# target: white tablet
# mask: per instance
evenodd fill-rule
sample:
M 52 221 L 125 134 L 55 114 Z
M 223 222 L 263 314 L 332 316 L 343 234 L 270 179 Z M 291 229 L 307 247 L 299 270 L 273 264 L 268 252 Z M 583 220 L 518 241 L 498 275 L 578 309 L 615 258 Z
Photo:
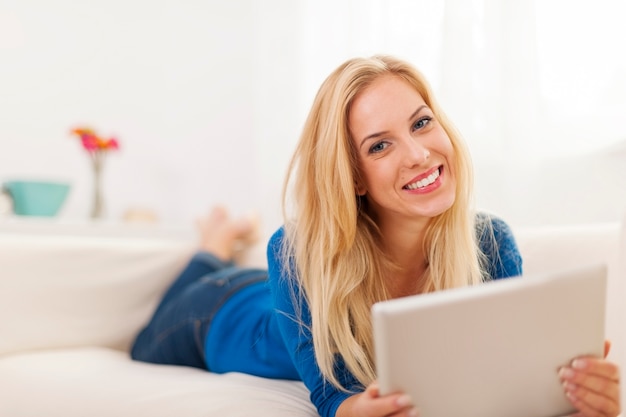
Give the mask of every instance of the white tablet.
M 599 265 L 540 276 L 518 277 L 484 283 L 478 286 L 447 290 L 377 303 L 372 308 L 376 366 L 381 393 L 403 391 L 409 394 L 423 417 L 548 417 L 565 415 L 574 410 L 566 398 L 557 373 L 558 368 L 580 355 L 603 356 L 607 266 Z

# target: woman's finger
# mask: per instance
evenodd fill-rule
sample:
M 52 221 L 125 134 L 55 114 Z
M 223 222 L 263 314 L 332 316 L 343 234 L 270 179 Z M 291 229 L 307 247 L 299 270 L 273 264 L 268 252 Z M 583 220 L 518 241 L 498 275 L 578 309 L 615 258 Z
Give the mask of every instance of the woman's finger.
M 341 407 L 346 407 L 352 410 L 351 414 L 363 416 L 378 417 L 406 417 L 417 416 L 418 412 L 413 406 L 409 396 L 402 393 L 397 393 L 381 396 L 380 395 L 378 384 L 374 382 L 368 386 L 364 392 L 355 395 L 345 400 Z
M 604 345 L 604 358 L 606 358 L 610 352 L 611 346 L 611 341 L 609 340 L 605 340 Z
M 373 382 L 366 388 L 365 392 L 372 398 L 374 398 L 379 397 L 380 393 L 379 392 L 379 388 L 377 382 Z
M 570 383 L 565 384 L 566 395 L 574 407 L 578 409 L 580 414 L 586 417 L 616 417 L 619 415 L 620 411 L 619 403 L 614 400 L 580 386 Z
M 601 358 L 587 357 L 581 357 L 573 360 L 569 367 L 565 367 L 562 369 L 571 369 L 577 372 L 593 375 L 605 378 L 615 382 L 619 382 L 620 376 L 619 365 Z
M 565 384 L 570 384 L 573 386 L 579 386 L 615 401 L 620 397 L 619 383 L 617 381 L 593 374 L 591 374 L 573 369 L 568 367 L 564 367 L 559 372 L 560 380 Z

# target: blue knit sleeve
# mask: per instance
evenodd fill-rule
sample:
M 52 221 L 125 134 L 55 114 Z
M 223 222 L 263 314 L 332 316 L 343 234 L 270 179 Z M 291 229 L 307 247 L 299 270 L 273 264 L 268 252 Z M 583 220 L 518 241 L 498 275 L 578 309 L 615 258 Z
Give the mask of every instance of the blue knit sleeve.
M 351 394 L 339 390 L 323 378 L 315 359 L 312 338 L 310 331 L 310 312 L 307 305 L 298 292 L 297 286 L 293 285 L 283 268 L 281 247 L 284 236 L 284 229 L 280 228 L 271 238 L 267 250 L 269 276 L 269 281 L 279 329 L 292 361 L 302 380 L 310 392 L 310 398 L 322 417 L 331 417 L 335 416 L 337 408 Z M 338 360 L 337 367 L 337 374 L 343 386 L 352 387 L 356 384 L 353 377 Z M 303 321 L 304 326 L 300 324 L 299 317 Z
M 483 266 L 486 270 L 488 274 L 488 279 L 498 279 L 522 275 L 522 258 L 512 231 L 507 223 L 503 220 L 494 215 L 483 213 L 478 213 L 476 220 L 476 227 L 479 247 L 484 256 L 483 261 Z

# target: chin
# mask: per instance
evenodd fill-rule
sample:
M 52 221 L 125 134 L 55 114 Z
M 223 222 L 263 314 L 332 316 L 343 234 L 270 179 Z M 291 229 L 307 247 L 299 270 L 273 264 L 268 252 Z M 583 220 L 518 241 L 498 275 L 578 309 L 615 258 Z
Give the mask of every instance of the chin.
M 433 218 L 439 216 L 452 208 L 455 201 L 454 197 L 435 202 L 427 207 L 421 207 L 419 211 L 420 211 L 422 216 L 427 217 Z

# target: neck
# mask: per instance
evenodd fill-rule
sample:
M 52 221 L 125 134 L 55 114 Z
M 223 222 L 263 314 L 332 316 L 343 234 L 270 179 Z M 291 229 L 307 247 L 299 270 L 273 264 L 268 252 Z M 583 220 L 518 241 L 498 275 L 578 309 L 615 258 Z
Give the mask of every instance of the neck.
M 391 293 L 394 298 L 409 295 L 413 295 L 418 293 L 421 286 L 421 279 L 428 267 L 424 251 L 424 239 L 427 223 L 408 224 L 381 227 L 384 243 L 384 249 L 389 257 L 398 268 L 389 272 L 388 282 Z

